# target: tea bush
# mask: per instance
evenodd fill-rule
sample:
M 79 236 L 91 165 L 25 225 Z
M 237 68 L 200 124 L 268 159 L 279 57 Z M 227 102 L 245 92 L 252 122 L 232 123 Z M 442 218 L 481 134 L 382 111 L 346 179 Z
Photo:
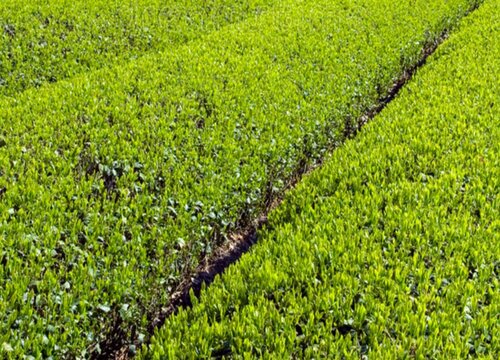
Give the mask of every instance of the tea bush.
M 15 96 L 23 90 L 66 79 L 78 74 L 140 57 L 146 52 L 173 51 L 179 46 L 228 25 L 265 12 L 281 1 L 247 0 L 230 1 L 226 0 L 137 0 L 121 1 L 97 0 L 85 1 L 63 0 L 3 0 L 0 4 L 0 96 Z
M 488 1 L 467 20 L 465 25 L 443 45 L 398 97 L 355 138 L 333 153 L 323 167 L 306 178 L 271 215 L 267 228 L 260 233 L 258 244 L 202 293 L 192 309 L 182 309 L 156 333 L 150 346 L 140 354 L 143 359 L 225 358 L 304 359 L 331 358 L 348 359 L 371 358 L 377 359 L 430 358 L 434 359 L 497 358 L 500 351 L 500 298 L 499 285 L 500 223 L 499 104 L 500 45 L 496 40 L 500 35 L 499 0 Z

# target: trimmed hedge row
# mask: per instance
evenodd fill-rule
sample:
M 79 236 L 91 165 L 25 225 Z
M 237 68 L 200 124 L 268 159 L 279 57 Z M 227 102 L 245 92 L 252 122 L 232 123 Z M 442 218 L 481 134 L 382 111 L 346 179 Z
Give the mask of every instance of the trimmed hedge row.
M 13 96 L 26 89 L 68 78 L 80 73 L 140 57 L 146 52 L 172 51 L 178 46 L 222 27 L 262 13 L 281 1 L 247 0 L 230 1 L 226 0 L 142 0 L 120 1 L 98 0 L 85 1 L 63 0 L 3 0 L 0 4 L 0 96 Z
M 355 126 L 355 120 L 378 101 L 405 69 L 420 60 L 422 49 L 454 24 L 478 2 L 471 0 L 397 2 L 385 0 L 360 0 L 348 3 L 325 0 L 289 1 L 260 16 L 227 27 L 169 53 L 147 56 L 127 64 L 84 74 L 37 91 L 29 90 L 14 99 L 0 100 L 0 263 L 0 342 L 12 357 L 84 357 L 101 349 L 97 345 L 112 334 L 125 342 L 144 339 L 152 315 L 167 302 L 173 287 L 198 264 L 199 260 L 225 241 L 228 232 L 256 217 L 299 170 L 320 158 L 329 147 L 344 141 L 344 128 Z
M 333 153 L 324 166 L 307 177 L 270 216 L 269 225 L 260 234 L 258 244 L 202 293 L 192 309 L 182 309 L 159 330 L 138 358 L 145 359 L 223 358 L 252 359 L 372 358 L 377 359 L 430 358 L 434 359 L 497 358 L 500 351 L 500 293 L 499 289 L 500 251 L 500 117 L 500 62 L 500 44 L 496 40 L 500 35 L 499 0 L 487 0 L 481 9 L 471 16 L 461 30 L 444 44 L 397 98 L 354 139 Z

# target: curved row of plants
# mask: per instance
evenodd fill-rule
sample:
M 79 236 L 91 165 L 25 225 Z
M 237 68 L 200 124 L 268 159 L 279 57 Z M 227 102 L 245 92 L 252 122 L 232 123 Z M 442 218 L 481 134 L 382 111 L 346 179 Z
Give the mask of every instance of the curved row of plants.
M 500 78 L 500 45 L 496 40 L 500 35 L 499 0 L 488 1 L 467 20 L 465 25 L 443 45 L 400 95 L 353 140 L 334 152 L 322 168 L 307 176 L 273 213 L 256 246 L 204 291 L 191 310 L 184 309 L 168 320 L 139 358 L 149 359 L 222 358 L 247 359 L 260 358 L 269 359 L 358 358 L 395 359 L 409 358 L 458 359 L 473 358 L 496 359 L 500 351 L 500 218 L 500 117 Z
M 176 47 L 215 31 L 228 24 L 235 23 L 267 11 L 280 1 L 240 0 L 236 1 L 220 0 L 144 0 L 122 1 L 97 0 L 85 1 L 63 0 L 3 0 L 0 4 L 0 96 L 14 96 L 23 90 L 66 79 L 81 73 L 141 57 L 146 52 L 173 51 Z
M 171 53 L 150 55 L 133 62 L 84 74 L 36 91 L 28 90 L 13 99 L 0 100 L 0 263 L 0 342 L 11 357 L 84 357 L 101 350 L 98 345 L 106 339 L 128 342 L 145 340 L 153 315 L 168 302 L 172 288 L 215 248 L 225 242 L 228 232 L 243 226 L 269 205 L 295 175 L 343 140 L 346 130 L 356 126 L 356 119 L 379 101 L 402 73 L 421 58 L 423 49 L 456 23 L 479 2 L 471 0 L 449 1 L 444 0 L 401 2 L 382 0 L 359 0 L 346 3 L 327 0 L 287 1 L 260 16 L 222 28 Z

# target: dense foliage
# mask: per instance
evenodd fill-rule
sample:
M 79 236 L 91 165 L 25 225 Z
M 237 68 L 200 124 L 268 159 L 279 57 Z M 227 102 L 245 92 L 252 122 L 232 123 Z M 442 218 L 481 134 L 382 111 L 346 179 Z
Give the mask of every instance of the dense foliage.
M 282 0 L 279 6 L 260 15 L 222 28 L 172 51 L 145 56 L 128 63 L 96 70 L 37 90 L 27 90 L 13 99 L 0 99 L 0 326 L 0 344 L 10 357 L 86 357 L 112 331 L 123 331 L 123 340 L 143 339 L 150 315 L 166 302 L 173 286 L 216 246 L 224 242 L 227 231 L 243 225 L 261 211 L 299 170 L 323 155 L 328 148 L 344 140 L 344 129 L 355 126 L 355 120 L 378 100 L 406 68 L 418 62 L 423 48 L 456 23 L 477 1 L 417 0 L 413 1 L 363 0 L 344 2 L 325 0 Z
M 61 0 L 1 0 L 0 5 L 0 95 L 14 96 L 19 92 L 31 87 L 38 87 L 46 83 L 52 83 L 84 72 L 142 56 L 145 52 L 174 51 L 178 46 L 231 23 L 235 23 L 268 10 L 278 1 L 272 0 L 133 0 L 126 1 L 94 0 L 89 1 Z
M 259 243 L 205 291 L 193 307 L 168 320 L 141 357 L 150 359 L 223 358 L 310 359 L 314 358 L 435 359 L 497 358 L 500 351 L 500 218 L 500 117 L 500 62 L 500 45 L 496 40 L 500 35 L 499 0 L 490 0 L 467 21 L 466 25 L 443 46 L 397 99 L 366 127 L 358 137 L 336 151 L 321 169 L 307 177 L 272 215 L 267 229 L 261 233 Z

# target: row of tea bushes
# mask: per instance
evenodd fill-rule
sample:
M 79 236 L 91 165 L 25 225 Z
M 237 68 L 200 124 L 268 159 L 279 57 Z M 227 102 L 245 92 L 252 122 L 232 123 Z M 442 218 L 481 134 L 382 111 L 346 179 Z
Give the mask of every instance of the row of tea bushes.
M 192 309 L 182 310 L 160 329 L 139 358 L 147 359 L 256 358 L 273 359 L 362 358 L 385 359 L 461 359 L 472 358 L 497 359 L 500 352 L 500 200 L 498 196 L 500 189 L 500 43 L 499 0 L 490 0 L 468 20 L 460 32 L 449 39 L 397 98 L 354 139 L 332 154 L 324 166 L 307 177 L 271 215 L 268 227 L 260 233 L 258 244 L 202 293 Z
M 343 141 L 345 127 L 355 126 L 355 120 L 378 100 L 405 69 L 419 60 L 424 47 L 464 16 L 477 1 L 420 0 L 394 3 L 388 0 L 360 0 L 346 3 L 328 0 L 289 0 L 287 5 L 222 29 L 168 54 L 148 56 L 127 64 L 84 74 L 37 91 L 29 90 L 14 99 L 0 101 L 0 286 L 0 343 L 6 343 L 12 357 L 29 354 L 35 357 L 85 357 L 100 350 L 97 344 L 120 333 L 119 340 L 145 339 L 152 314 L 167 302 L 173 287 L 205 256 L 225 241 L 228 232 L 255 218 L 299 170 L 323 156 L 327 149 Z
M 146 52 L 173 51 L 179 46 L 231 23 L 235 23 L 269 10 L 272 6 L 287 1 L 263 0 L 182 0 L 144 0 L 122 1 L 96 0 L 85 1 L 63 0 L 3 0 L 0 4 L 0 96 L 13 96 L 26 89 L 68 78 L 80 73 L 140 57 Z

